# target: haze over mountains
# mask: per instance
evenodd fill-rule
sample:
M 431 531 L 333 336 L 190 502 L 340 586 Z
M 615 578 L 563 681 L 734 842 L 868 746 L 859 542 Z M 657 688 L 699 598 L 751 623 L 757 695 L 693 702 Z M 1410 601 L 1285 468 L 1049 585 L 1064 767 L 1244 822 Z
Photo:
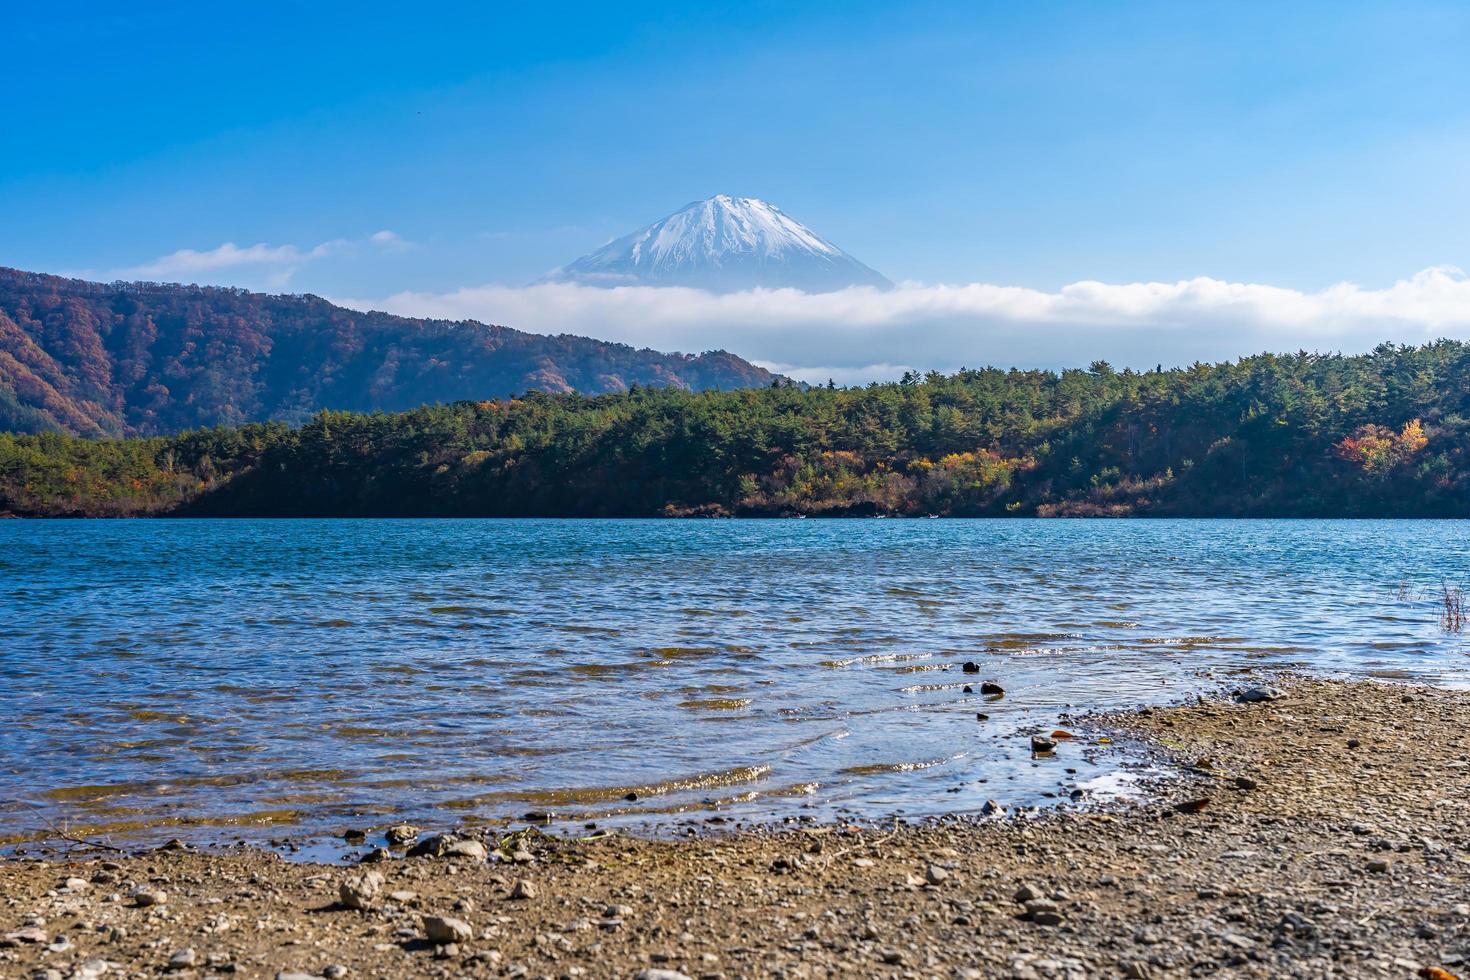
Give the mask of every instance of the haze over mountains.
M 478 322 L 411 318 L 345 309 L 311 295 L 277 296 L 223 288 L 141 283 L 104 284 L 0 268 L 0 431 L 61 431 L 87 436 L 159 434 L 212 425 L 271 420 L 299 423 L 322 408 L 397 411 L 429 403 L 499 398 L 528 391 L 604 393 L 639 385 L 732 389 L 770 384 L 775 375 L 729 353 L 669 354 L 569 335 L 545 336 Z
M 551 273 L 542 281 L 575 283 L 592 286 L 685 286 L 722 294 L 756 288 L 792 288 L 817 294 L 857 286 L 890 289 L 894 283 L 769 203 L 757 199 L 719 195 L 692 203 L 660 220 L 608 244 Z

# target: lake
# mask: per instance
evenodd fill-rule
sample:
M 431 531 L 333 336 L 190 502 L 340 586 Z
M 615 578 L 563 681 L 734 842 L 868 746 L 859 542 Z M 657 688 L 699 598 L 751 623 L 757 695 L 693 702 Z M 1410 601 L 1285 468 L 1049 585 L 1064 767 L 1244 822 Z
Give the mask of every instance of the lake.
M 161 520 L 155 521 L 0 521 L 0 719 L 0 830 L 9 842 L 51 824 L 132 839 L 257 840 L 283 833 L 324 836 L 402 818 L 432 826 L 513 819 L 538 809 L 572 820 L 676 830 L 687 820 L 914 816 L 977 809 L 990 798 L 1010 806 L 1047 805 L 1112 785 L 1128 751 L 1078 740 L 1050 759 L 1032 760 L 1026 734 L 1069 723 L 1069 712 L 1175 700 L 1224 687 L 1241 668 L 1293 668 L 1464 685 L 1470 680 L 1470 643 L 1439 625 L 1440 587 L 1464 583 L 1470 564 L 1470 523 L 1370 521 L 1019 520 L 671 521 Z M 978 694 L 982 679 L 1006 688 L 998 701 Z

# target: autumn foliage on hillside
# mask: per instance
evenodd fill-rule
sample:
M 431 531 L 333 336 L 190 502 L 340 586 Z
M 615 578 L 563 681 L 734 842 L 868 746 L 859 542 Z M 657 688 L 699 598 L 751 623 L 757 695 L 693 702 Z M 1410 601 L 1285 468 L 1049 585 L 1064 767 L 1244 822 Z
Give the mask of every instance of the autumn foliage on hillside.
M 140 283 L 99 284 L 0 268 L 0 430 L 19 432 L 57 431 L 89 436 L 166 434 L 200 427 L 272 420 L 300 424 L 322 409 L 395 411 L 433 403 L 504 396 L 527 391 L 605 393 L 640 385 L 729 389 L 769 384 L 773 375 L 728 353 L 666 354 L 572 336 L 542 336 L 480 323 L 413 319 L 344 309 L 315 296 L 272 296 L 231 289 Z
M 1470 345 L 1442 341 L 1419 347 L 1382 346 L 1368 355 L 1266 354 L 1227 363 L 1141 372 L 1115 370 L 1104 363 L 1058 373 L 987 368 L 848 389 L 775 384 L 754 390 L 697 392 L 644 386 L 605 396 L 545 393 L 420 408 L 397 414 L 324 411 L 297 428 L 278 423 L 202 430 L 162 439 L 92 440 L 56 435 L 0 435 L 0 509 L 23 515 L 110 514 L 423 516 L 1028 515 L 1051 516 L 1470 516 Z
M 1391 428 L 1372 423 L 1360 426 L 1333 447 L 1339 458 L 1352 462 L 1365 472 L 1381 474 L 1410 462 L 1428 443 L 1421 421 L 1414 418 L 1397 433 Z

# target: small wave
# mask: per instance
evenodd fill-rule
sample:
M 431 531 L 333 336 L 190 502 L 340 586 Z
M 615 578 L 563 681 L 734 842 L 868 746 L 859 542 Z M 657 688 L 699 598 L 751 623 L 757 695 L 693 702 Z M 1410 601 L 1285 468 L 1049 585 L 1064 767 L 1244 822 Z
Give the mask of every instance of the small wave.
M 875 654 L 839 659 L 826 660 L 818 662 L 820 666 L 831 668 L 845 668 L 851 666 L 901 662 L 933 658 L 933 653 L 901 653 L 899 654 Z
M 908 772 L 928 769 L 946 765 L 964 757 L 962 753 L 953 756 L 931 760 L 868 764 L 849 767 L 839 770 L 845 774 L 863 776 Z
M 659 780 L 654 782 L 522 791 L 500 791 L 447 802 L 443 805 L 458 809 L 469 809 L 487 805 L 520 802 L 550 806 L 572 806 L 605 803 L 626 799 L 630 794 L 640 797 L 657 797 L 676 793 L 707 790 L 757 783 L 773 772 L 770 765 L 752 765 Z

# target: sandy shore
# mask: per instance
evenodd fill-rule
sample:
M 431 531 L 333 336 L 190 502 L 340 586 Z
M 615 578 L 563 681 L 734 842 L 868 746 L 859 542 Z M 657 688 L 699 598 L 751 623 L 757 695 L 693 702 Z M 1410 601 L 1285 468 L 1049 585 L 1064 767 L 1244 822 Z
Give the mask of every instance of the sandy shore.
M 258 850 L 215 855 L 173 850 L 0 864 L 0 976 L 349 977 L 471 976 L 600 977 L 1128 977 L 1234 976 L 1464 977 L 1470 964 L 1470 694 L 1397 685 L 1300 680 L 1279 683 L 1282 699 L 1243 704 L 1232 698 L 1091 720 L 1089 731 L 1149 740 L 1177 773 L 1151 799 L 1109 811 L 1062 812 L 1035 819 L 971 818 L 889 829 L 830 827 L 673 841 L 613 837 L 574 841 L 531 833 L 512 840 L 466 837 L 451 855 L 401 858 L 348 868 L 289 863 Z

